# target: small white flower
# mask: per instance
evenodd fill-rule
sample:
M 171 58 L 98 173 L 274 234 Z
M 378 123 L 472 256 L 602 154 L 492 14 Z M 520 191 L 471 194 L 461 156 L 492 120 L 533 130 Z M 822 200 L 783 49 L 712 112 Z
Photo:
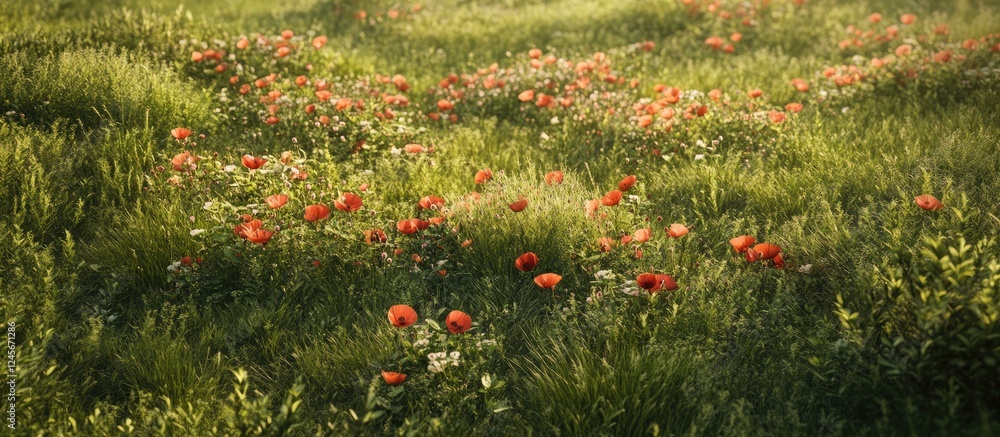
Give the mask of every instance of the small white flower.
M 630 195 L 629 194 L 628 199 L 630 202 L 637 202 L 640 200 L 639 196 L 635 195 Z
M 205 202 L 203 208 L 207 210 L 211 208 L 214 203 L 209 201 L 210 202 Z
M 460 355 L 460 352 L 458 351 L 454 351 L 449 354 L 449 356 L 454 360 L 455 360 L 459 359 Z
M 799 267 L 798 271 L 802 273 L 810 273 L 812 268 L 812 264 L 807 264 Z
M 551 138 L 545 133 L 543 132 L 540 134 L 540 138 L 544 140 L 547 140 Z
M 694 158 L 694 160 L 703 160 L 705 159 L 705 155 L 703 154 L 696 154 Z
M 399 156 L 401 155 L 403 150 L 395 147 L 393 147 L 390 149 L 390 153 L 394 156 Z
M 190 231 L 190 235 L 192 236 L 196 236 L 206 231 L 204 230 L 206 229 L 194 229 Z
M 234 165 L 227 165 L 224 167 L 224 171 L 227 172 L 233 172 L 236 170 L 236 166 Z
M 558 116 L 554 116 L 550 121 L 551 124 L 555 125 L 560 123 Z
M 594 275 L 596 279 L 607 279 L 612 278 L 613 274 L 612 270 L 599 270 L 601 271 L 597 271 Z

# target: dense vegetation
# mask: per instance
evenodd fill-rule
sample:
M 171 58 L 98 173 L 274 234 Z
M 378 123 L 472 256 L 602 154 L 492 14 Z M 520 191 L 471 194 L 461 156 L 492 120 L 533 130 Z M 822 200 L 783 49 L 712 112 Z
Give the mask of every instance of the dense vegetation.
M 5 320 L 16 323 L 18 435 L 415 435 L 468 433 L 496 435 L 728 435 L 991 434 L 1000 432 L 1000 83 L 1000 4 L 985 1 L 667 0 L 613 2 L 442 0 L 418 4 L 355 0 L 221 1 L 9 1 L 0 12 L 0 294 Z

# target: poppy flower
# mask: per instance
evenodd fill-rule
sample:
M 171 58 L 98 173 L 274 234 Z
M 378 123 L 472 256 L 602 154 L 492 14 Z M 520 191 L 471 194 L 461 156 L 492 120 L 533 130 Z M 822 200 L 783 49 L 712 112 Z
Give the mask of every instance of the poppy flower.
M 656 275 L 657 279 L 657 283 L 658 287 L 664 289 L 668 291 L 672 291 L 678 288 L 676 281 L 670 276 L 665 274 Z
M 251 155 L 247 154 L 242 156 L 242 164 L 247 168 L 253 170 L 257 169 L 264 165 L 267 161 L 266 159 L 259 157 L 255 157 Z
M 651 273 L 643 273 L 638 275 L 636 279 L 637 284 L 642 288 L 648 291 L 654 289 L 658 284 L 658 282 L 655 274 Z
M 760 259 L 772 259 L 776 257 L 783 249 L 779 246 L 774 244 L 766 243 L 761 243 L 753 247 L 754 252 L 758 254 Z
M 530 58 L 535 59 L 541 58 L 542 52 L 540 49 L 534 48 L 528 51 L 528 53 Z
M 879 13 L 874 13 L 869 16 L 869 21 L 874 24 L 875 24 L 879 23 L 882 19 L 882 15 Z
M 785 262 L 783 258 L 783 255 L 784 254 L 780 253 L 773 258 L 774 264 L 774 268 L 777 269 L 783 269 L 785 266 Z
M 535 99 L 535 94 L 534 90 L 527 90 L 522 92 L 518 95 L 518 99 L 523 102 L 529 102 Z
M 587 217 L 594 217 L 596 212 L 601 206 L 601 201 L 596 199 L 594 200 L 589 200 L 585 202 L 585 210 Z
M 307 221 L 314 222 L 328 218 L 330 215 L 330 208 L 323 204 L 314 204 L 306 207 L 304 217 Z
M 184 140 L 192 134 L 192 131 L 189 129 L 181 127 L 171 129 L 171 134 L 175 139 L 180 140 Z
M 445 323 L 449 331 L 454 334 L 460 334 L 464 333 L 470 329 L 473 321 L 469 315 L 461 311 L 453 310 L 448 315 L 446 318 Z
M 315 96 L 321 101 L 328 101 L 333 97 L 333 93 L 331 91 L 327 90 L 318 90 L 320 91 L 315 91 Z
M 312 39 L 312 46 L 317 49 L 321 49 L 327 43 L 328 39 L 326 36 L 318 36 Z
M 544 289 L 551 289 L 561 281 L 562 276 L 554 273 L 545 273 L 535 277 L 534 282 L 540 287 Z
M 420 230 L 419 225 L 420 220 L 416 219 L 404 219 L 397 222 L 397 230 L 406 235 L 411 235 L 415 233 Z
M 620 201 L 623 195 L 622 191 L 616 190 L 611 190 L 601 199 L 601 203 L 605 206 L 613 206 L 617 205 Z
M 687 234 L 689 230 L 686 226 L 676 223 L 671 224 L 667 231 L 670 236 L 674 238 L 678 238 L 683 236 Z
M 347 212 L 352 212 L 361 209 L 363 204 L 361 197 L 353 193 L 348 192 L 341 195 L 339 199 L 334 202 L 336 209 Z
M 647 241 L 651 238 L 651 228 L 644 228 L 635 231 L 633 235 L 635 241 L 639 243 L 643 243 Z
M 940 209 L 944 207 L 943 203 L 939 201 L 936 197 L 928 194 L 920 195 L 914 198 L 918 206 L 922 209 L 928 211 L 935 211 Z
M 381 373 L 384 380 L 388 385 L 395 386 L 401 385 L 406 379 L 408 375 L 401 373 L 382 370 Z
M 276 209 L 280 208 L 285 205 L 289 197 L 283 194 L 277 194 L 265 198 L 266 202 L 271 209 Z
M 508 205 L 511 210 L 515 212 L 521 212 L 526 208 L 528 204 L 528 200 L 522 197 L 521 199 Z
M 786 114 L 780 111 L 776 111 L 772 110 L 768 114 L 769 119 L 775 124 L 779 124 L 783 122 L 786 118 Z
M 637 177 L 634 175 L 629 175 L 624 178 L 620 181 L 617 188 L 623 192 L 629 191 L 633 187 L 637 180 Z
M 274 234 L 274 231 L 263 229 L 257 229 L 245 234 L 245 238 L 249 241 L 257 244 L 266 245 Z
M 801 111 L 803 109 L 803 105 L 800 103 L 795 102 L 791 103 L 788 103 L 785 107 L 786 110 L 793 113 L 797 113 Z
M 559 171 L 550 171 L 545 176 L 545 181 L 547 185 L 557 185 L 562 183 L 564 176 L 563 172 Z
M 397 328 L 405 328 L 414 324 L 417 320 L 418 316 L 415 310 L 408 305 L 401 304 L 391 306 L 388 312 L 388 320 Z
M 614 239 L 607 237 L 600 237 L 598 241 L 599 248 L 601 252 L 609 252 L 613 248 L 615 241 Z
M 758 98 L 762 96 L 763 92 L 761 89 L 753 89 L 748 92 L 748 97 L 751 98 Z
M 908 25 L 912 24 L 917 20 L 917 16 L 913 14 L 905 14 L 900 17 L 900 23 Z
M 729 242 L 737 253 L 743 253 L 747 251 L 756 241 L 754 237 L 747 235 L 731 238 Z
M 175 171 L 184 172 L 190 170 L 195 163 L 200 159 L 198 156 L 193 156 L 188 152 L 184 152 L 174 156 L 171 161 L 172 161 L 172 166 Z
M 451 111 L 454 107 L 454 103 L 450 101 L 445 99 L 442 99 L 437 102 L 437 106 L 439 110 L 439 111 L 444 112 Z
M 744 253 L 746 261 L 751 263 L 761 259 L 761 255 L 752 248 L 748 248 L 750 249 L 747 249 L 745 253 Z
M 426 150 L 423 145 L 417 144 L 408 144 L 404 146 L 404 150 L 408 153 L 418 153 L 422 152 Z
M 489 167 L 478 171 L 475 176 L 475 183 L 480 184 L 484 183 L 492 179 L 493 174 Z
M 364 231 L 365 239 L 366 244 L 379 243 L 384 243 L 387 241 L 387 237 L 384 231 L 377 229 L 373 229 Z
M 391 81 L 398 91 L 404 92 L 408 91 L 410 88 L 404 75 L 397 74 L 392 77 Z
M 719 101 L 722 98 L 723 94 L 721 89 L 712 89 L 707 93 L 708 97 L 715 101 Z
M 423 209 L 431 209 L 440 210 L 444 205 L 445 201 L 441 198 L 433 195 L 425 196 L 419 200 L 418 205 Z
M 523 272 L 527 272 L 532 270 L 538 265 L 539 259 L 535 253 L 531 252 L 526 252 L 517 258 L 515 262 L 515 267 L 519 270 Z

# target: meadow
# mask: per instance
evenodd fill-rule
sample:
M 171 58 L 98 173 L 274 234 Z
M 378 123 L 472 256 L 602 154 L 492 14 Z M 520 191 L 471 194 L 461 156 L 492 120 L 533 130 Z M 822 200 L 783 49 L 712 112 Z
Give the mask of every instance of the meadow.
M 275 1 L 7 0 L 0 9 L 0 296 L 5 321 L 16 326 L 16 423 L 4 409 L 4 429 L 12 435 L 653 435 L 1000 435 L 1000 46 L 1000 1 L 808 0 L 523 0 L 295 0 Z

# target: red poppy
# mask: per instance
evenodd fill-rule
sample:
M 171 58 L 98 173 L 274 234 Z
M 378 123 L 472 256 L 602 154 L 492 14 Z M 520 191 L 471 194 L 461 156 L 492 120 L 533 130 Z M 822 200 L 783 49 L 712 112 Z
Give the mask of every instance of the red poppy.
M 522 92 L 518 95 L 518 99 L 523 102 L 529 102 L 535 99 L 535 94 L 534 90 L 527 90 Z
M 364 231 L 365 239 L 366 244 L 378 243 L 384 243 L 387 241 L 387 237 L 384 231 L 377 229 L 373 229 Z
M 317 98 L 321 101 L 328 101 L 333 97 L 333 93 L 331 91 L 327 90 L 318 90 L 320 91 L 315 91 L 315 94 Z
M 751 98 L 758 98 L 762 96 L 764 92 L 760 89 L 753 89 L 748 92 L 748 97 Z
M 622 191 L 616 190 L 610 190 L 601 200 L 601 204 L 608 206 L 613 206 L 617 205 L 620 201 L 623 195 Z
M 917 19 L 917 16 L 913 14 L 905 14 L 900 17 L 900 22 L 907 25 L 913 24 Z
M 643 243 L 647 241 L 651 238 L 651 228 L 644 228 L 635 231 L 633 235 L 635 241 L 639 243 Z
M 414 324 L 417 320 L 418 316 L 415 310 L 408 305 L 401 304 L 391 306 L 388 312 L 388 320 L 397 328 L 405 328 Z
M 406 379 L 408 375 L 401 373 L 382 370 L 381 373 L 384 380 L 388 385 L 397 386 L 402 384 Z
M 658 282 L 655 274 L 651 273 L 643 273 L 638 275 L 636 279 L 637 284 L 642 288 L 646 290 L 651 290 L 658 285 Z
M 420 219 L 405 219 L 397 222 L 397 230 L 404 234 L 409 235 L 416 233 L 419 229 Z
M 251 155 L 247 154 L 242 156 L 242 164 L 247 168 L 253 170 L 257 169 L 264 165 L 267 161 L 266 159 L 259 157 L 255 157 Z
M 538 265 L 539 259 L 535 253 L 531 252 L 526 252 L 517 258 L 515 262 L 515 267 L 519 270 L 523 272 L 527 272 L 532 270 Z
M 437 106 L 440 112 L 446 112 L 454 108 L 454 103 L 450 101 L 445 99 L 442 99 L 437 102 Z
M 591 218 L 595 216 L 596 211 L 600 208 L 601 204 L 600 200 L 594 199 L 596 200 L 589 200 L 585 202 L 585 210 L 587 217 Z
M 330 208 L 323 204 L 314 204 L 306 207 L 304 217 L 307 221 L 314 222 L 328 218 L 330 215 Z
M 440 210 L 444 205 L 445 201 L 441 198 L 437 196 L 429 195 L 424 197 L 419 200 L 418 205 L 423 209 L 429 209 Z
M 803 109 L 803 105 L 801 103 L 793 102 L 786 105 L 785 104 L 785 109 L 790 112 L 794 113 L 798 113 L 799 112 Z
M 920 208 L 927 211 L 935 211 L 940 209 L 944 207 L 943 203 L 940 202 L 937 198 L 932 195 L 924 194 L 915 197 L 915 201 Z
M 750 248 L 745 251 L 745 257 L 746 261 L 751 263 L 761 259 L 761 255 L 752 248 Z
M 676 281 L 670 276 L 665 274 L 656 275 L 657 279 L 657 283 L 658 287 L 670 291 L 672 291 L 678 288 Z
M 544 289 L 551 289 L 561 281 L 562 276 L 554 273 L 545 273 L 535 277 L 534 282 L 540 287 Z
M 508 205 L 511 210 L 515 212 L 521 212 L 526 208 L 528 204 L 528 200 L 522 197 L 521 199 Z
M 492 179 L 493 174 L 489 167 L 478 171 L 475 176 L 475 184 L 482 184 Z
M 337 209 L 342 211 L 349 212 L 360 210 L 362 208 L 363 204 L 361 197 L 353 193 L 348 192 L 342 194 L 339 199 L 334 202 Z
M 682 237 L 687 234 L 689 230 L 686 226 L 676 223 L 670 225 L 668 229 L 668 233 L 671 237 L 676 238 Z
M 418 153 L 422 152 L 426 150 L 423 145 L 417 144 L 408 144 L 404 146 L 404 150 L 408 153 Z
M 773 258 L 774 264 L 774 268 L 777 269 L 783 269 L 785 266 L 785 262 L 783 258 L 783 255 L 784 254 L 780 253 Z
M 618 189 L 624 192 L 629 190 L 633 187 L 637 180 L 636 175 L 629 175 L 624 178 L 620 181 L 618 185 Z
M 758 254 L 760 259 L 772 259 L 778 255 L 783 249 L 779 246 L 774 244 L 766 243 L 761 243 L 753 247 L 754 252 Z
M 545 181 L 547 185 L 561 184 L 563 181 L 563 176 L 564 178 L 563 172 L 559 171 L 550 171 L 545 176 Z
M 326 36 L 316 36 L 312 41 L 312 45 L 317 49 L 321 49 L 327 43 L 328 39 Z
M 263 229 L 257 229 L 245 234 L 245 238 L 249 241 L 253 243 L 264 245 L 268 243 L 271 238 L 274 234 L 274 231 Z
M 181 127 L 171 129 L 171 134 L 175 139 L 180 140 L 184 140 L 192 134 L 192 131 L 189 129 Z
M 461 311 L 453 310 L 448 315 L 446 318 L 445 323 L 449 331 L 454 334 L 460 334 L 464 333 L 470 329 L 473 321 L 469 315 Z
M 756 241 L 754 237 L 747 235 L 731 238 L 729 242 L 737 253 L 743 253 L 747 251 Z
M 172 166 L 175 171 L 185 172 L 190 170 L 195 163 L 200 159 L 198 156 L 193 156 L 188 152 L 184 152 L 174 156 L 171 161 L 172 161 Z
M 600 237 L 598 241 L 599 248 L 601 252 L 608 252 L 614 247 L 615 241 L 614 239 L 607 237 Z
M 280 208 L 285 205 L 289 197 L 283 194 L 277 194 L 265 198 L 266 202 L 271 209 L 276 209 Z

